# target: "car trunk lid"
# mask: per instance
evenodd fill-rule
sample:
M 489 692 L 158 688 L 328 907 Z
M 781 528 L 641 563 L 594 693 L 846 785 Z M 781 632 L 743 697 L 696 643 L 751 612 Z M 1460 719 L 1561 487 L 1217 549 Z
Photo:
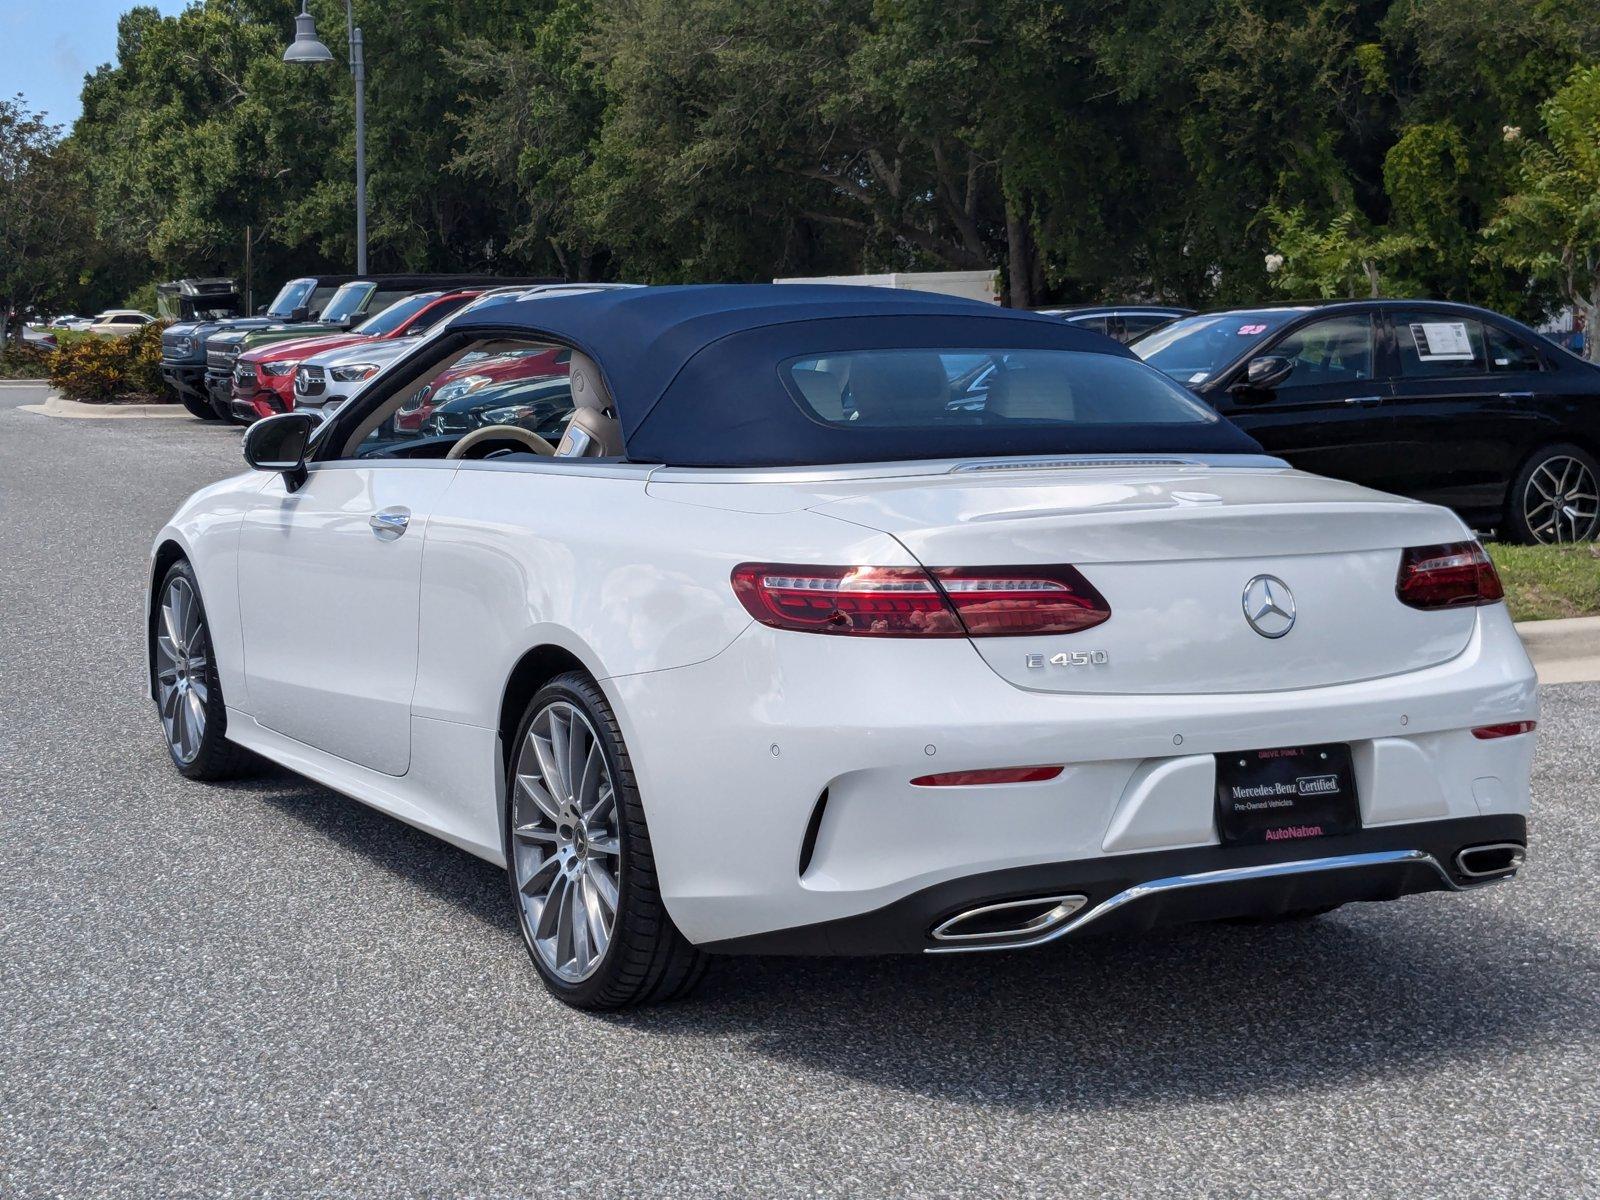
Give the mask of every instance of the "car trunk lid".
M 1473 610 L 1420 611 L 1401 604 L 1394 587 L 1402 548 L 1460 541 L 1467 536 L 1453 513 L 1290 470 L 1192 470 L 1107 465 L 1106 470 L 970 473 L 958 469 L 941 475 L 866 483 L 855 494 L 810 505 L 813 511 L 891 534 L 927 568 L 1072 564 L 1109 602 L 1111 619 L 1086 631 L 1063 635 L 974 638 L 977 651 L 1006 681 L 1030 690 L 1084 694 L 1269 691 L 1333 685 L 1424 669 L 1463 653 L 1476 626 Z M 1292 626 L 1280 631 L 1285 615 L 1262 614 L 1262 578 L 1277 607 L 1293 614 Z

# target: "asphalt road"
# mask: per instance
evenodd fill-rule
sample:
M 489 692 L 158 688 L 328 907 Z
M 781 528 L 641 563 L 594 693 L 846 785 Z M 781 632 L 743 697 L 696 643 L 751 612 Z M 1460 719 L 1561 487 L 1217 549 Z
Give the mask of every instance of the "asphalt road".
M 1512 887 L 1351 908 L 1299 928 L 1194 927 L 1135 942 L 1090 941 L 1034 955 L 856 961 L 722 960 L 692 1001 L 615 1018 L 578 1015 L 545 997 L 520 946 L 499 872 L 465 854 L 285 773 L 221 789 L 185 782 L 169 768 L 140 680 L 140 598 L 150 536 L 187 492 L 240 466 L 237 431 L 173 420 L 67 421 L 14 411 L 41 395 L 0 387 L 0 1196 L 553 1196 L 557 1195 L 1058 1196 L 1077 1195 L 1600 1196 L 1600 685 L 1546 689 L 1531 864 Z

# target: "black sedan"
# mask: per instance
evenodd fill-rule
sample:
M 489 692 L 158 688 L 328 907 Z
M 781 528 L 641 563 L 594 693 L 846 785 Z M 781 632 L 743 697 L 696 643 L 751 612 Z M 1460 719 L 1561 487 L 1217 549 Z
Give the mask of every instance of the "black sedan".
M 1120 342 L 1129 343 L 1178 319 L 1192 314 L 1194 309 L 1164 305 L 1124 304 L 1120 305 L 1053 307 L 1036 309 L 1039 313 L 1058 317 L 1069 324 L 1108 335 Z
M 1476 307 L 1444 302 L 1372 300 L 1269 307 L 1196 315 L 1175 322 L 1133 343 L 1135 353 L 1197 393 L 1262 443 L 1267 450 L 1306 470 L 1453 507 L 1473 525 L 1526 544 L 1592 540 L 1600 530 L 1600 369 L 1573 356 L 1514 320 Z

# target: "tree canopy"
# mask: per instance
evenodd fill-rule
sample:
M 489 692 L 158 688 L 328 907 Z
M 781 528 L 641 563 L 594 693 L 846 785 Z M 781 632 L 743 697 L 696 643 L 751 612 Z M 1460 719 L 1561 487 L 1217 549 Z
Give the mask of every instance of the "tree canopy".
M 1573 147 L 1593 146 L 1593 114 L 1576 91 L 1600 61 L 1592 0 L 870 0 L 355 0 L 367 47 L 370 252 L 373 270 L 479 269 L 662 281 L 915 269 L 998 268 L 1013 304 L 1137 297 L 1201 304 L 1253 300 L 1277 292 L 1420 294 L 1480 302 L 1529 318 L 1578 298 L 1557 260 L 1586 252 L 1551 214 L 1557 168 L 1593 187 Z M 197 0 L 175 17 L 136 7 L 121 18 L 117 58 L 86 79 L 83 113 L 64 146 L 93 197 L 96 285 L 125 288 L 159 275 L 240 270 L 248 227 L 259 280 L 352 262 L 353 95 L 343 64 L 343 2 L 311 0 L 320 32 L 341 63 L 312 69 L 280 62 L 299 0 Z

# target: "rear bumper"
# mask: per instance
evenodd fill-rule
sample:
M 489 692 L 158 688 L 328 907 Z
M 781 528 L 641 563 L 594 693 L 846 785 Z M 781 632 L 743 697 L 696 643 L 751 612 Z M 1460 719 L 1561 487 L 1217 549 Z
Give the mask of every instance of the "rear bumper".
M 1289 844 L 1227 847 L 1213 846 L 1047 864 L 964 878 L 922 890 L 874 911 L 836 920 L 710 943 L 702 948 L 725 953 L 836 955 L 968 952 L 1026 948 L 1091 934 L 1141 933 L 1162 926 L 1239 917 L 1268 917 L 1362 901 L 1385 901 L 1428 891 L 1464 891 L 1512 878 L 1514 869 L 1488 877 L 1468 875 L 1457 863 L 1462 851 L 1481 846 L 1526 846 L 1526 821 L 1520 814 L 1417 823 L 1364 830 L 1355 835 Z M 1077 905 L 1060 923 L 1011 935 L 942 940 L 935 931 L 972 910 L 1041 898 L 1069 898 Z M 1018 907 L 1019 921 L 1031 911 Z
M 1503 605 L 1479 609 L 1468 647 L 1454 660 L 1420 671 L 1328 687 L 1246 693 L 1075 695 L 1029 691 L 1004 682 L 967 642 L 816 637 L 751 626 L 723 652 L 697 665 L 605 679 L 639 778 L 664 900 L 679 930 L 698 945 L 758 946 L 760 936 L 869 918 L 909 901 L 923 906 L 889 943 L 921 950 L 932 908 L 1026 888 L 1094 884 L 1093 898 L 1170 873 L 1170 863 L 1137 872 L 1123 866 L 1151 853 L 1193 854 L 1200 870 L 1268 851 L 1220 846 L 1214 823 L 1216 753 L 1334 742 L 1350 745 L 1363 829 L 1347 851 L 1332 838 L 1272 844 L 1272 861 L 1409 848 L 1451 856 L 1459 847 L 1418 840 L 1412 831 L 1441 822 L 1527 816 L 1534 735 L 1478 740 L 1472 727 L 1538 717 L 1537 681 Z M 923 774 L 1060 763 L 1062 774 L 1048 781 L 988 786 L 918 787 L 910 781 Z M 1104 884 L 1080 874 L 1091 869 L 1111 872 Z M 1407 888 L 1428 874 L 1407 868 Z

